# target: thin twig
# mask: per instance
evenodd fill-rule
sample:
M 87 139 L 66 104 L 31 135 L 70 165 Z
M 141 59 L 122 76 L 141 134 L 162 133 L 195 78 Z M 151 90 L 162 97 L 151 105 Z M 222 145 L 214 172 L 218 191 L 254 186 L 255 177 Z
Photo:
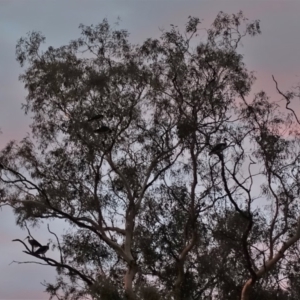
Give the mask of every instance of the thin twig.
M 21 264 L 27 264 L 31 263 L 29 264 L 33 263 L 31 264 L 36 264 L 48 266 L 48 264 L 44 263 L 37 262 L 33 261 L 29 261 L 23 262 L 13 260 L 9 265 L 14 264 L 12 263 Z
M 62 254 L 62 249 L 58 238 L 56 234 L 50 230 L 50 228 L 49 224 L 47 224 L 47 228 L 49 232 L 49 233 L 53 234 L 56 238 L 59 250 L 60 250 L 60 258 L 62 265 L 64 262 Z
M 16 241 L 17 241 L 23 244 L 25 248 L 26 248 L 28 252 L 31 252 L 27 246 L 22 240 L 18 239 L 15 239 L 11 241 L 15 242 Z
M 25 221 L 25 226 L 27 230 L 29 236 L 33 238 L 27 225 Z
M 290 103 L 290 98 L 282 92 L 281 91 L 278 86 L 278 84 L 273 75 L 272 76 L 274 83 L 275 81 L 276 87 L 276 88 L 279 94 L 285 98 L 287 102 L 286 103 L 286 109 L 291 111 L 296 119 L 298 124 L 300 124 L 300 122 L 295 112 L 292 108 L 288 107 L 288 106 Z

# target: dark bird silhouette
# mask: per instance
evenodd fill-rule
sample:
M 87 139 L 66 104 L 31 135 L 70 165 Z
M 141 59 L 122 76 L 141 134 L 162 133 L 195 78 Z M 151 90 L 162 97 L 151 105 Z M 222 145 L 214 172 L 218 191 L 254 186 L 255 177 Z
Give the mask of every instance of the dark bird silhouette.
M 96 115 L 92 117 L 87 120 L 89 122 L 97 120 L 104 118 L 104 115 L 100 114 L 98 115 Z
M 34 239 L 30 239 L 30 236 L 28 236 L 24 239 L 26 240 L 27 238 L 29 243 L 32 247 L 32 253 L 34 249 L 35 248 L 42 247 L 42 246 L 39 242 Z
M 223 150 L 225 150 L 227 146 L 227 140 L 228 139 L 224 138 L 224 142 L 222 143 L 216 144 L 211 150 L 209 154 L 210 155 L 216 154 L 217 155 L 221 154 Z
M 49 249 L 50 242 L 49 244 L 48 242 L 46 246 L 42 246 L 37 250 L 33 253 L 36 255 L 44 255 L 45 257 L 45 254 Z
M 96 133 L 101 133 L 99 134 L 103 133 L 107 133 L 111 132 L 111 130 L 108 126 L 102 125 L 102 126 L 95 130 L 93 131 Z

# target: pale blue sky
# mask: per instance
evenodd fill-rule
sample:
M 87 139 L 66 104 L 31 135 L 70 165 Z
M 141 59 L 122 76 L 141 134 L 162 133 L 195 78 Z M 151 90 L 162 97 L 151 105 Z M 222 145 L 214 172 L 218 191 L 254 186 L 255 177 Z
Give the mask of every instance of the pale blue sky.
M 186 22 L 189 15 L 196 16 L 204 20 L 205 27 L 209 25 L 220 10 L 230 13 L 235 13 L 242 10 L 249 19 L 261 19 L 262 35 L 253 39 L 246 40 L 242 51 L 245 55 L 245 60 L 250 70 L 255 70 L 258 80 L 255 86 L 255 90 L 264 89 L 272 96 L 277 97 L 271 77 L 273 73 L 282 86 L 287 88 L 299 81 L 300 62 L 299 58 L 300 48 L 300 19 L 300 1 L 170 1 L 110 1 L 68 0 L 62 1 L 38 0 L 0 1 L 0 127 L 3 133 L 0 137 L 0 147 L 4 146 L 9 140 L 14 139 L 20 140 L 29 130 L 28 126 L 30 119 L 24 115 L 20 108 L 26 94 L 22 84 L 18 80 L 18 75 L 22 72 L 15 59 L 15 47 L 17 40 L 28 32 L 34 30 L 40 31 L 47 37 L 47 45 L 59 46 L 79 36 L 80 31 L 77 26 L 81 23 L 87 25 L 100 23 L 105 16 L 112 23 L 116 22 L 118 15 L 121 19 L 121 26 L 131 33 L 132 43 L 140 42 L 149 37 L 158 37 L 160 33 L 159 28 L 168 28 L 169 24 L 182 25 Z M 14 217 L 10 209 L 5 208 L 0 213 L 0 300 L 9 299 L 48 299 L 47 295 L 43 293 L 44 287 L 39 284 L 44 280 L 52 281 L 56 273 L 50 268 L 37 265 L 8 265 L 13 260 L 23 261 L 29 258 L 22 251 L 22 245 L 10 241 L 15 238 L 25 238 L 27 233 L 16 227 Z M 31 231 L 36 238 L 45 245 L 50 236 L 47 232 L 46 226 Z M 63 226 L 55 222 L 51 227 L 57 231 Z

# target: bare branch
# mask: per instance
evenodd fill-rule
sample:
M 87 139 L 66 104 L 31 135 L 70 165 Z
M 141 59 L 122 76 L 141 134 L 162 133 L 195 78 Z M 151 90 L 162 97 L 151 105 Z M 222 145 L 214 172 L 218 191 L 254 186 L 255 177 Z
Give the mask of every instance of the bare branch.
M 50 265 L 46 263 L 42 263 L 34 261 L 30 261 L 22 262 L 17 261 L 13 261 L 8 265 L 14 264 L 12 263 L 21 264 L 35 264 L 48 266 Z
M 298 124 L 300 124 L 300 122 L 295 112 L 292 108 L 289 107 L 290 101 L 290 97 L 285 94 L 279 89 L 277 81 L 276 81 L 274 76 L 272 74 L 273 81 L 275 82 L 276 86 L 276 88 L 279 94 L 285 98 L 286 102 L 286 109 L 292 112 L 294 116 L 295 117 Z
M 47 224 L 47 228 L 49 232 L 50 233 L 54 235 L 56 239 L 59 249 L 60 253 L 60 259 L 61 263 L 64 263 L 62 252 L 62 250 L 58 237 L 55 233 L 50 230 L 50 228 L 49 224 Z

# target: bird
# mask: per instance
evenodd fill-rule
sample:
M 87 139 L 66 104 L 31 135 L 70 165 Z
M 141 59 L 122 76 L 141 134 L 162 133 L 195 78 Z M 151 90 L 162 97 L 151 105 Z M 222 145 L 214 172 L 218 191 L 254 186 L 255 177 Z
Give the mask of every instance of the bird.
M 92 117 L 87 120 L 89 122 L 104 118 L 104 115 L 100 114 L 98 115 L 96 115 Z
M 224 142 L 222 143 L 216 144 L 211 150 L 209 154 L 210 156 L 214 154 L 219 155 L 220 155 L 223 150 L 227 148 L 227 140 L 228 139 L 224 138 Z
M 26 240 L 27 238 L 29 243 L 32 247 L 32 253 L 34 249 L 34 248 L 41 247 L 43 246 L 39 243 L 39 242 L 34 239 L 30 239 L 30 236 L 28 236 L 24 239 Z
M 37 250 L 33 253 L 36 255 L 44 255 L 45 257 L 45 253 L 49 250 L 49 247 L 50 243 L 46 243 L 48 244 L 44 246 L 42 246 Z
M 95 130 L 93 131 L 96 133 L 107 133 L 111 132 L 111 130 L 108 126 L 102 125 L 102 126 Z

